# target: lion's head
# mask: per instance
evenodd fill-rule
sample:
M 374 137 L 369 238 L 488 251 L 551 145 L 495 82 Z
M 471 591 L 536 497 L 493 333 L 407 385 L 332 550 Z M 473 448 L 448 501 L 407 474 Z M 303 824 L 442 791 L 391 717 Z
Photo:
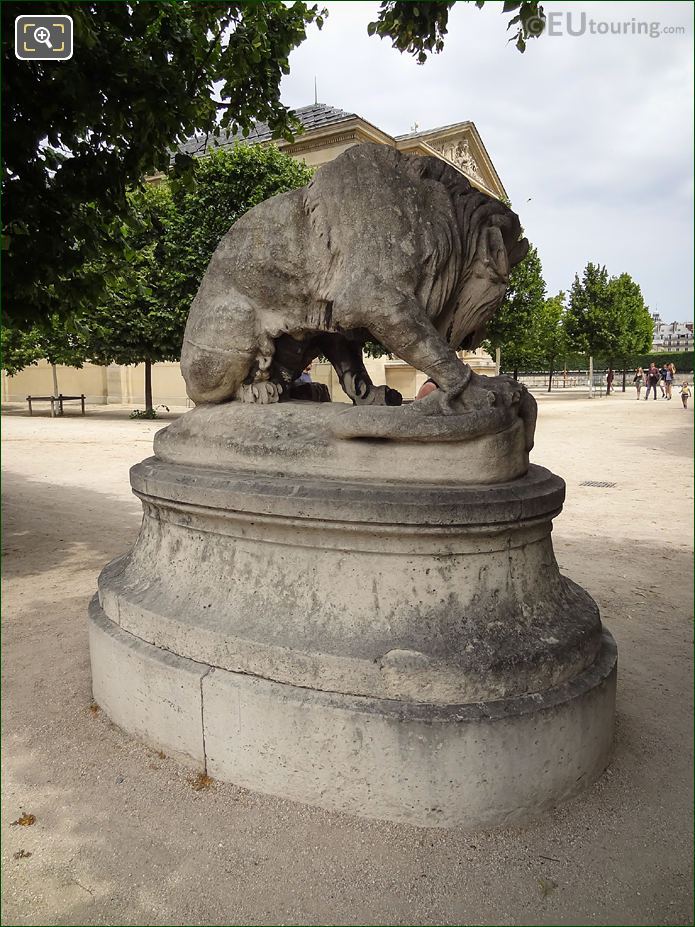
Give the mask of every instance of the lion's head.
M 421 158 L 419 167 L 420 177 L 441 182 L 448 191 L 454 210 L 460 249 L 453 248 L 444 273 L 449 283 L 440 293 L 440 304 L 433 315 L 433 321 L 439 331 L 453 347 L 473 349 L 482 341 L 486 324 L 500 306 L 508 286 L 510 270 L 525 257 L 528 251 L 528 240 L 520 238 L 521 228 L 518 216 L 504 203 L 474 188 L 464 176 L 441 160 L 433 158 Z

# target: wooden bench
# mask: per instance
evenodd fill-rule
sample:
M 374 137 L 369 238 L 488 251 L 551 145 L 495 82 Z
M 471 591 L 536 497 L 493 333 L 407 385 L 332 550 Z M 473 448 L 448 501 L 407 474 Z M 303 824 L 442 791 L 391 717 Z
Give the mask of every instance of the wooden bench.
M 58 409 L 57 415 L 61 416 L 64 414 L 63 405 L 65 401 L 81 401 L 81 414 L 85 416 L 85 393 L 78 396 L 71 396 L 60 394 L 57 396 L 34 396 L 30 395 L 26 397 L 28 404 L 30 416 L 33 415 L 32 402 L 50 402 L 51 408 L 51 417 L 56 417 L 56 405 Z

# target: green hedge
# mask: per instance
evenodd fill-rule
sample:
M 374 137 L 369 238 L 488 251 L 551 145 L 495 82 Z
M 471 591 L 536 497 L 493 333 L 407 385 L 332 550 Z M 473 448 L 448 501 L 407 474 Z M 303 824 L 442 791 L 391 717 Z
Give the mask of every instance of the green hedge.
M 665 363 L 673 363 L 678 372 L 693 372 L 694 351 L 668 352 L 659 352 L 655 351 L 629 357 L 626 364 L 623 359 L 612 358 L 613 367 L 614 371 L 622 371 L 624 364 L 627 370 L 632 370 L 638 367 L 648 367 L 652 360 L 660 367 Z M 588 355 L 572 354 L 567 356 L 563 362 L 558 362 L 555 366 L 560 372 L 564 369 L 573 370 L 582 369 L 587 370 L 589 365 Z M 593 358 L 595 371 L 608 368 L 609 359 L 598 355 Z
M 629 359 L 628 369 L 640 367 L 648 367 L 652 360 L 660 367 L 665 363 L 672 363 L 675 365 L 677 372 L 693 372 L 694 351 L 682 351 L 680 352 L 653 352 L 639 355 Z M 621 364 L 616 364 L 616 369 L 622 369 Z
M 635 355 L 629 358 L 626 368 L 629 372 L 639 367 L 647 368 L 653 359 L 659 368 L 665 363 L 674 363 L 677 373 L 691 373 L 694 369 L 694 351 L 682 351 L 680 352 L 653 352 L 640 355 Z M 561 375 L 564 369 L 571 371 L 588 370 L 589 364 L 589 355 L 572 354 L 556 362 L 554 366 L 554 375 Z M 594 371 L 599 372 L 608 368 L 608 359 L 600 356 L 593 356 Z M 547 370 L 535 368 L 520 368 L 519 373 L 532 374 L 547 374 Z M 613 368 L 617 375 L 623 370 L 623 361 L 613 359 Z M 502 371 L 506 373 L 512 373 L 511 369 L 504 366 L 504 357 L 502 357 Z

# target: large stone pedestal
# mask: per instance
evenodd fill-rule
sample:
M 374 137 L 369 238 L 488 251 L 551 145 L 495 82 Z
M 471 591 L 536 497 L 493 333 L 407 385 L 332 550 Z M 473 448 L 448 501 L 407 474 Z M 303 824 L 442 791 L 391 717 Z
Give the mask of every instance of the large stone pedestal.
M 340 439 L 345 406 L 292 404 L 259 408 L 235 404 L 199 408 L 156 435 L 154 456 L 133 468 L 130 481 L 144 508 L 143 526 L 133 551 L 104 568 L 90 613 L 94 697 L 117 724 L 167 751 L 205 764 L 210 775 L 245 787 L 351 813 L 424 825 L 477 827 L 520 820 L 576 793 L 596 778 L 607 764 L 612 738 L 616 669 L 616 646 L 601 625 L 596 604 L 581 588 L 559 574 L 550 539 L 552 519 L 563 506 L 564 483 L 545 469 L 528 465 L 520 424 L 469 442 L 434 443 Z

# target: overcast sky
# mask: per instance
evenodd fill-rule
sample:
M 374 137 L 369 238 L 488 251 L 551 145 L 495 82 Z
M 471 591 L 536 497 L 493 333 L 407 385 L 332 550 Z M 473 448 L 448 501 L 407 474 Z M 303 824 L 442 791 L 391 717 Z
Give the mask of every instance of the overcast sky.
M 392 135 L 410 131 L 416 122 L 421 130 L 466 120 L 474 120 L 529 238 L 539 249 L 549 293 L 567 288 L 589 260 L 605 264 L 611 274 L 629 273 L 640 283 L 647 304 L 668 320 L 693 320 L 692 234 L 693 82 L 693 4 L 684 2 L 544 3 L 546 14 L 556 13 L 554 34 L 530 41 L 523 56 L 508 42 L 502 4 L 493 1 L 480 11 L 471 3 L 458 3 L 452 10 L 445 50 L 421 67 L 384 41 L 366 34 L 367 23 L 376 17 L 378 2 L 326 2 L 330 14 L 321 32 L 312 27 L 308 40 L 291 56 L 291 73 L 283 82 L 283 102 L 296 108 L 313 102 L 316 75 L 319 101 L 359 114 Z M 632 35 L 632 19 L 666 29 L 682 26 L 684 34 Z M 628 34 L 598 34 L 610 23 L 629 23 Z M 586 14 L 586 34 L 568 35 L 580 29 L 582 11 Z

